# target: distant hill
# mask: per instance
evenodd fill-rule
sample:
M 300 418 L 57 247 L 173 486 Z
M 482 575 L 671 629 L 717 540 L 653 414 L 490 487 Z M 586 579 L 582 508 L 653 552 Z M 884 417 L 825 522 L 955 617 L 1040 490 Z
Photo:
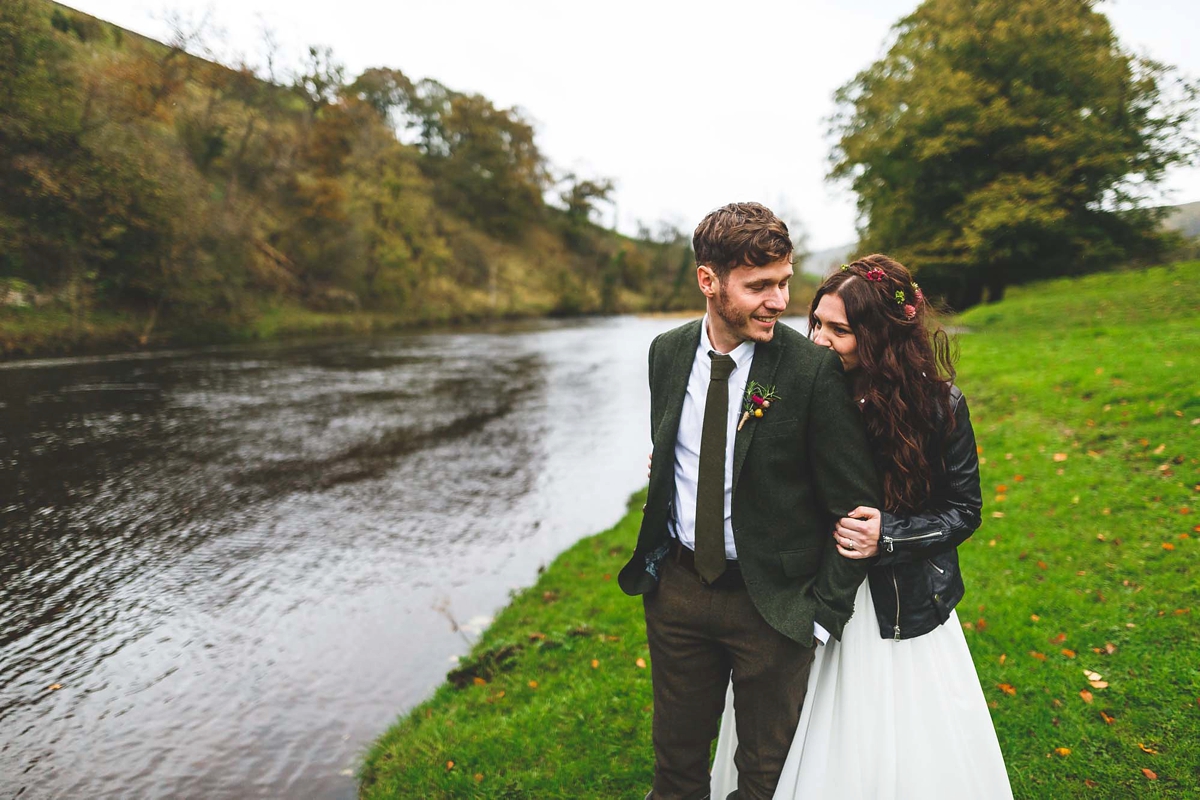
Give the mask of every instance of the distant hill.
M 1164 223 L 1164 227 L 1178 232 L 1188 238 L 1200 238 L 1200 201 L 1175 206 L 1169 213 Z
M 834 247 L 811 253 L 804 262 L 802 269 L 803 273 L 824 278 L 843 263 L 848 262 L 856 248 L 856 243 L 851 243 Z

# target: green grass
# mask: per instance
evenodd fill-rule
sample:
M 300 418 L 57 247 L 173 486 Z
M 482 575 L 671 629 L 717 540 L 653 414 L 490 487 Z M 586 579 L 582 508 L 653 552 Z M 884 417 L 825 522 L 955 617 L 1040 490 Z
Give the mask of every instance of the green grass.
M 975 334 L 962 337 L 961 382 L 970 399 L 980 444 L 986 509 L 984 527 L 960 549 L 969 591 L 959 615 L 976 623 L 968 637 L 1006 757 L 1015 794 L 1020 797 L 1196 797 L 1200 792 L 1200 620 L 1200 551 L 1197 441 L 1200 434 L 1200 262 L 1165 268 L 1106 274 L 1028 287 L 997 306 L 973 309 L 961 319 Z M 1100 672 L 1108 688 L 1091 688 L 1082 670 Z M 1015 696 L 998 689 L 1000 683 L 1015 688 Z M 1092 692 L 1090 705 L 1079 693 Z
M 61 305 L 42 308 L 25 307 L 19 308 L 0 307 L 0 360 L 10 357 L 49 356 L 73 353 L 106 351 L 135 348 L 146 321 L 130 314 L 99 311 L 93 311 L 81 320 Z
M 544 308 L 495 315 L 485 310 L 431 308 L 420 319 L 410 314 L 367 311 L 317 311 L 292 303 L 265 304 L 249 321 L 238 323 L 199 319 L 161 320 L 151 328 L 151 334 L 145 342 L 142 338 L 148 327 L 149 316 L 145 313 L 92 309 L 80 320 L 59 304 L 44 307 L 0 308 L 0 359 L 118 352 L 144 350 L 149 346 L 195 345 L 337 335 L 358 335 L 464 324 L 490 319 L 504 319 L 544 315 Z
M 975 309 L 962 317 L 960 382 L 969 398 L 981 450 L 986 523 L 960 550 L 968 593 L 959 608 L 1018 798 L 1197 797 L 1200 780 L 1200 609 L 1200 550 L 1197 439 L 1200 423 L 1200 262 L 1143 271 L 1112 273 L 1015 289 L 1004 303 Z M 621 594 L 613 578 L 631 548 L 640 516 L 635 498 L 630 514 L 611 530 L 576 544 L 551 565 L 535 586 L 517 595 L 473 649 L 462 689 L 448 683 L 383 735 L 366 755 L 360 778 L 363 797 L 641 798 L 651 779 L 649 670 L 640 603 Z M 1091 687 L 1084 670 L 1099 672 L 1108 687 Z

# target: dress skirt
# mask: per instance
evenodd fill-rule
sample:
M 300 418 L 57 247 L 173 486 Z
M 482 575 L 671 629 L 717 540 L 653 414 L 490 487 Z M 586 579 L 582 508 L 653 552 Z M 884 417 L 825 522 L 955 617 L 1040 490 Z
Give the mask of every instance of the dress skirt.
M 1013 798 L 991 717 L 957 614 L 930 633 L 898 642 L 881 637 L 867 580 L 863 582 L 855 599 L 856 613 L 844 628 L 842 640 L 818 647 L 801 716 L 774 798 L 778 800 L 938 800 Z M 712 775 L 712 799 L 722 800 L 736 788 L 737 774 L 733 759 L 737 741 L 730 687 L 720 731 Z

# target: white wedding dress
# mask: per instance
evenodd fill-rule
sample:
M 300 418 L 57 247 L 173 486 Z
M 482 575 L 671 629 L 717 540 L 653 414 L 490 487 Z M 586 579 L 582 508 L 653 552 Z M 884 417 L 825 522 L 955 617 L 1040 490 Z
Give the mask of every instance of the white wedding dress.
M 953 611 L 948 621 L 926 635 L 897 642 L 881 637 L 867 580 L 863 582 L 855 599 L 856 613 L 844 628 L 842 639 L 817 648 L 801 718 L 774 796 L 775 800 L 865 800 L 1012 799 L 1012 793 L 988 707 L 957 615 Z M 733 760 L 737 740 L 730 689 L 721 726 L 712 776 L 712 800 L 722 800 L 737 787 L 737 772 Z

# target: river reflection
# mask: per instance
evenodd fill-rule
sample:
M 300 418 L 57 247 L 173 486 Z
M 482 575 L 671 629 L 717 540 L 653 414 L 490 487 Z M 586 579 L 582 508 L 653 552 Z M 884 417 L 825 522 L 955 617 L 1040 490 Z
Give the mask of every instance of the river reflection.
M 48 361 L 0 367 L 0 797 L 354 797 L 356 760 L 368 743 L 402 712 L 425 697 L 469 644 L 449 620 L 478 627 L 563 548 L 619 519 L 628 495 L 644 483 L 648 405 L 644 357 L 650 339 L 679 320 L 616 318 L 579 323 L 538 323 L 517 329 L 164 354 L 137 358 Z

